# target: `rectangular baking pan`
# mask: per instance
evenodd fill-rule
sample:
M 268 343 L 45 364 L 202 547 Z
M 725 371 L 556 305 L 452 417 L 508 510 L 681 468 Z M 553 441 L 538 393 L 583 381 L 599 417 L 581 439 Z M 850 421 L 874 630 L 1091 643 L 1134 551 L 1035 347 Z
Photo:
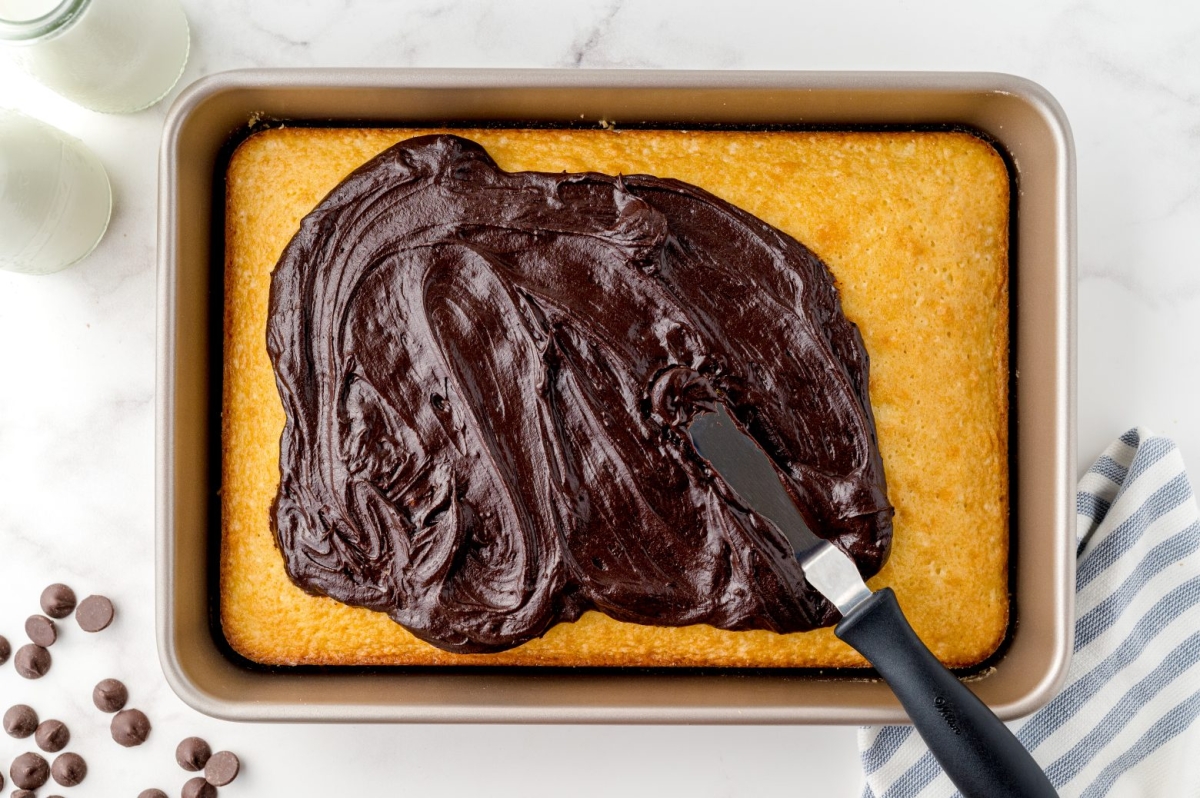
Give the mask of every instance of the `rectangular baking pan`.
M 1071 650 L 1074 588 L 1075 372 L 1075 186 L 1073 143 L 1062 109 L 1041 86 L 1010 75 L 971 73 L 883 73 L 434 70 L 250 70 L 213 75 L 186 88 L 168 113 L 160 156 L 159 188 L 157 406 L 157 633 L 160 658 L 169 683 L 185 702 L 208 715 L 237 720 L 498 722 L 879 723 L 906 719 L 889 690 L 868 671 L 517 669 L 513 668 L 265 669 L 240 661 L 224 642 L 215 615 L 215 541 L 219 540 L 219 420 L 223 170 L 229 147 L 257 119 L 307 124 L 626 124 L 642 126 L 965 127 L 986 135 L 1006 154 L 1013 178 L 1012 257 L 1011 507 L 1013 624 L 1001 655 L 969 677 L 977 694 L 1005 719 L 1026 715 L 1050 699 L 1064 681 Z

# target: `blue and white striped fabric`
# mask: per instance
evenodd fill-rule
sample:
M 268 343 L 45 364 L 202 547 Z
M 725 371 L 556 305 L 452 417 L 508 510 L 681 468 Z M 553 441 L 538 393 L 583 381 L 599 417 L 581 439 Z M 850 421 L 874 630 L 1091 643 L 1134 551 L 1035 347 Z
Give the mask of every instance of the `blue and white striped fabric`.
M 1044 769 L 1063 798 L 1114 796 L 1200 796 L 1200 625 L 1200 518 L 1181 456 L 1173 443 L 1138 427 L 1113 444 L 1080 481 L 1077 501 L 1079 536 L 1075 652 L 1064 689 L 1047 706 L 1010 726 Z M 863 798 L 946 798 L 959 795 L 910 726 L 881 726 L 860 729 L 859 746 L 866 779 Z

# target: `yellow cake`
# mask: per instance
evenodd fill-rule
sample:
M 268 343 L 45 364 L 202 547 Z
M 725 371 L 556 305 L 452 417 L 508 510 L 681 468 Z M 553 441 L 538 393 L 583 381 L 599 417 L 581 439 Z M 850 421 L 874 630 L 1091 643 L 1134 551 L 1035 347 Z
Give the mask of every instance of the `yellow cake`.
M 821 257 L 834 275 L 846 316 L 858 325 L 871 358 L 870 393 L 895 519 L 891 559 L 869 585 L 893 587 L 915 630 L 945 664 L 959 667 L 981 662 L 1001 644 L 1008 622 L 1008 172 L 998 152 L 979 137 L 957 132 L 750 132 L 507 130 L 448 130 L 480 143 L 505 171 L 651 173 L 696 184 L 797 238 Z M 279 442 L 285 419 L 265 341 L 271 271 L 305 215 L 351 171 L 395 143 L 431 130 L 280 128 L 253 134 L 234 152 L 227 174 L 220 605 L 223 630 L 234 650 L 260 664 L 379 665 L 442 664 L 782 667 L 854 667 L 865 663 L 827 629 L 782 635 L 766 631 L 726 631 L 703 625 L 675 628 L 624 624 L 592 611 L 516 648 L 493 654 L 452 654 L 418 640 L 386 615 L 307 594 L 290 582 L 271 530 L 270 509 L 279 483 Z

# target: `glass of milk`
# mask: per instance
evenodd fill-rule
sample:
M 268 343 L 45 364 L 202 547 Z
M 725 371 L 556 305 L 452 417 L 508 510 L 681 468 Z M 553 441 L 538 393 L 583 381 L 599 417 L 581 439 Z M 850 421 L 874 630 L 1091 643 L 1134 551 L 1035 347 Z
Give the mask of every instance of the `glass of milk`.
M 112 113 L 132 112 L 151 106 L 163 98 L 178 81 L 188 57 L 190 40 L 187 19 L 178 0 L 0 0 L 0 43 L 32 77 L 68 99 L 93 110 Z
M 96 156 L 80 142 L 51 126 L 16 112 L 0 109 L 0 269 L 33 274 L 45 274 L 61 270 L 85 257 L 97 244 L 106 230 L 111 210 L 111 192 L 106 172 Z

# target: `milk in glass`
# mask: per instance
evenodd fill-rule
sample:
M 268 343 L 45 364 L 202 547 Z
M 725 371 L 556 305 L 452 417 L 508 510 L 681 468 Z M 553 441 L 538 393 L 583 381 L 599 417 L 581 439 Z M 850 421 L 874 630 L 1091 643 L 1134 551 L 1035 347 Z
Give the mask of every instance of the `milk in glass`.
M 141 110 L 161 100 L 177 82 L 187 61 L 190 41 L 188 23 L 179 0 L 64 0 L 56 3 L 45 0 L 0 0 L 0 43 L 31 76 L 68 99 L 96 111 L 117 113 Z
M 82 259 L 96 246 L 106 229 L 111 211 L 111 191 L 105 170 L 95 155 L 80 142 L 51 126 L 16 112 L 0 110 L 0 269 L 33 274 L 45 274 L 60 270 Z

